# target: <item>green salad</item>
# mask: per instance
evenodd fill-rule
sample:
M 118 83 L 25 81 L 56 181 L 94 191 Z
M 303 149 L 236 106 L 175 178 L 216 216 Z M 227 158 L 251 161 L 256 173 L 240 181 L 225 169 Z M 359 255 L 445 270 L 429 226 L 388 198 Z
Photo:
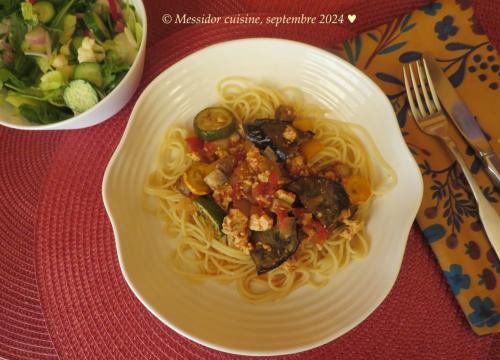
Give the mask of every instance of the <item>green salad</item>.
M 137 54 L 141 41 L 143 30 L 133 6 L 126 0 L 50 0 L 40 1 L 0 0 L 0 107 L 5 102 L 13 106 L 16 112 L 33 123 L 46 124 L 61 121 L 83 112 L 94 106 L 118 85 L 132 65 Z

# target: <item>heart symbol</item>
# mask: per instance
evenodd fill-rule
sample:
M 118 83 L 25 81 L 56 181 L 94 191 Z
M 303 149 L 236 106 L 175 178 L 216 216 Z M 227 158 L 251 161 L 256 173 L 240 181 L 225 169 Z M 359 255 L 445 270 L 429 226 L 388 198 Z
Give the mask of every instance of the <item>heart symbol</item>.
M 357 16 L 354 14 L 349 14 L 348 17 L 348 21 L 349 19 L 350 23 L 353 23 L 356 19 Z

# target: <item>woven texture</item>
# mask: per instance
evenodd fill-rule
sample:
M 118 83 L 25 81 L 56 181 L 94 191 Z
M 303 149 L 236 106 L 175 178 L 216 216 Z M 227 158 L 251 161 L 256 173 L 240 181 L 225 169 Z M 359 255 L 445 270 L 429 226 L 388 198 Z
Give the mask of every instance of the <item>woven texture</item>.
M 204 348 L 178 335 L 151 315 L 134 296 L 125 283 L 119 268 L 112 231 L 101 200 L 101 183 L 105 167 L 121 136 L 135 99 L 127 107 L 112 119 L 96 127 L 77 131 L 44 133 L 22 132 L 0 128 L 0 357 L 11 359 L 56 358 L 80 359 L 87 358 L 107 358 L 228 359 L 232 356 Z M 391 293 L 379 308 L 357 328 L 333 342 L 311 351 L 288 357 L 294 359 L 361 359 L 419 358 L 434 359 L 499 359 L 499 336 L 474 336 L 450 291 L 432 254 L 418 229 L 412 228 L 400 275 Z M 173 29 L 160 23 L 160 15 L 168 3 L 154 4 L 147 4 L 150 21 L 150 45 L 142 88 L 164 69 L 188 54 L 210 44 L 230 39 L 252 36 L 277 36 L 303 41 L 328 48 L 361 29 L 334 28 L 320 33 L 313 28 L 294 27 L 206 26 Z M 240 1 L 213 2 L 191 1 L 189 5 L 208 13 L 211 7 L 223 13 L 239 12 Z M 370 25 L 375 25 L 424 1 L 400 1 L 396 7 L 372 14 Z M 253 12 L 269 11 L 263 3 L 253 2 Z M 172 12 L 189 12 L 180 1 Z M 362 1 L 345 1 L 346 6 L 354 4 L 361 10 Z

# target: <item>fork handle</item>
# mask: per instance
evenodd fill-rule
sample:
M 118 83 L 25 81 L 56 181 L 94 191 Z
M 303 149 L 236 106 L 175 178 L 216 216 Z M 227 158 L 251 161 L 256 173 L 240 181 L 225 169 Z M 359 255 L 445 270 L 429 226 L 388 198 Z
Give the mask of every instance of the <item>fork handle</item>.
M 500 217 L 494 208 L 486 198 L 468 168 L 455 143 L 450 137 L 442 139 L 459 164 L 470 186 L 478 206 L 479 216 L 491 245 L 495 251 L 498 257 L 500 257 Z
M 500 193 L 500 160 L 495 153 L 490 153 L 482 156 L 481 159 L 484 165 L 484 169 Z

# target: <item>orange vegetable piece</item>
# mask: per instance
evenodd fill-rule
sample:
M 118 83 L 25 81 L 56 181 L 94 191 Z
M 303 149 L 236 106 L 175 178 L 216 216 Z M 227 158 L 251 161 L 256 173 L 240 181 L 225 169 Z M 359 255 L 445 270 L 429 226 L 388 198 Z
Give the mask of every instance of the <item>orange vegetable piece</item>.
M 309 161 L 317 154 L 322 150 L 324 149 L 324 145 L 319 141 L 315 139 L 312 139 L 305 141 L 300 144 L 300 151 L 307 161 Z
M 344 178 L 343 183 L 345 189 L 347 193 L 352 204 L 356 205 L 360 205 L 369 199 L 371 195 L 371 186 L 369 182 L 365 177 L 357 175 L 352 175 Z
M 292 125 L 297 129 L 304 132 L 311 131 L 313 131 L 314 127 L 313 120 L 309 119 L 298 119 L 293 121 Z
M 190 168 L 183 174 L 183 180 L 187 188 L 195 195 L 204 195 L 208 194 L 211 190 L 209 186 L 205 183 L 204 179 L 209 173 L 215 169 L 215 164 L 213 163 L 209 164 L 201 162 L 197 162 L 192 164 Z

